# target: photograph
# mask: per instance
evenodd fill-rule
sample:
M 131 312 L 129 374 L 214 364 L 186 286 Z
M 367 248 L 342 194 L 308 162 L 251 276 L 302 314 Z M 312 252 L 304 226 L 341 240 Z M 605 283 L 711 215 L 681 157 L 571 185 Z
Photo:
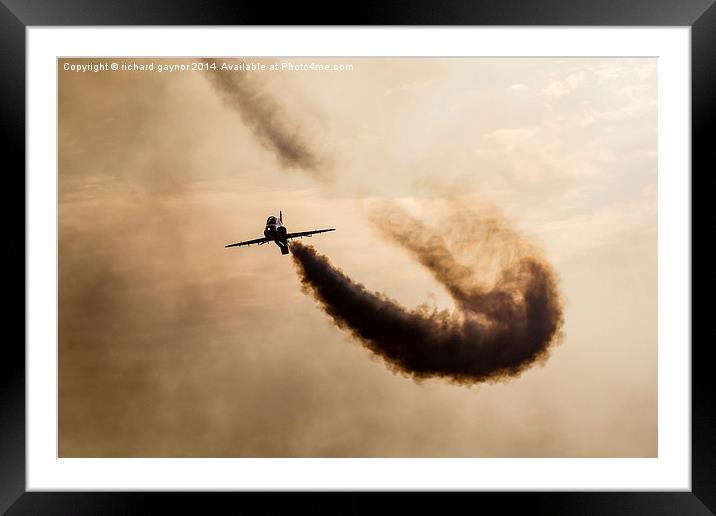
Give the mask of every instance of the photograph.
M 58 458 L 658 458 L 658 58 L 650 57 L 57 57 Z

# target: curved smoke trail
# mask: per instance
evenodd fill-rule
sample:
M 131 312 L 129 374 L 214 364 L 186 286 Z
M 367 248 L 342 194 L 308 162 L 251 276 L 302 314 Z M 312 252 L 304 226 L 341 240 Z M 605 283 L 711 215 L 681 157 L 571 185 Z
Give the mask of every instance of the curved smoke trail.
M 350 278 L 312 247 L 293 242 L 292 255 L 305 291 L 312 294 L 338 327 L 349 332 L 371 351 L 383 358 L 392 370 L 415 378 L 440 377 L 456 383 L 467 384 L 505 379 L 516 376 L 535 362 L 546 359 L 550 346 L 559 340 L 563 322 L 562 307 L 554 270 L 496 215 L 485 218 L 459 209 L 461 225 L 452 224 L 463 238 L 454 244 L 458 250 L 471 247 L 475 252 L 470 267 L 459 263 L 447 245 L 442 225 L 439 233 L 393 205 L 385 205 L 375 218 L 384 233 L 405 248 L 443 284 L 455 302 L 457 309 L 452 312 L 423 306 L 410 310 L 381 293 L 373 292 Z M 482 276 L 489 276 L 490 265 L 495 266 L 494 279 L 488 286 Z

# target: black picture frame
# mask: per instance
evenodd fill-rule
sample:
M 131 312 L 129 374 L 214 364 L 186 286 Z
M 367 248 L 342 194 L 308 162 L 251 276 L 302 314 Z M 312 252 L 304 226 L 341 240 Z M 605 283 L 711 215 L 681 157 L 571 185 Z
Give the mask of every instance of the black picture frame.
M 189 0 L 0 0 L 0 61 L 2 73 L 0 104 L 5 161 L 25 170 L 25 92 L 26 28 L 33 26 L 154 25 L 404 25 L 687 26 L 691 28 L 692 113 L 692 168 L 704 175 L 714 168 L 716 146 L 708 140 L 716 121 L 716 0 L 507 0 L 382 2 L 369 0 L 353 6 L 297 3 L 252 5 L 225 1 L 206 3 Z M 344 513 L 366 512 L 387 502 L 385 493 L 351 493 L 317 501 L 312 493 L 271 494 L 267 493 L 128 493 L 26 492 L 25 407 L 25 344 L 10 338 L 5 340 L 0 381 L 0 510 L 9 514 L 123 514 L 147 511 L 148 504 L 161 504 L 162 509 L 205 514 L 228 502 L 231 512 L 256 502 L 273 514 L 281 506 Z M 716 510 L 716 404 L 712 398 L 716 388 L 708 354 L 709 341 L 692 340 L 692 490 L 688 492 L 583 492 L 465 493 L 456 495 L 450 504 L 463 502 L 480 510 L 494 506 L 502 512 L 527 511 L 533 514 L 714 514 Z M 426 497 L 422 492 L 412 497 L 412 503 L 423 509 L 446 509 L 443 496 Z M 16 255 L 25 235 L 9 246 Z M 24 191 L 24 183 L 12 192 L 11 198 Z M 23 267 L 27 257 L 22 245 Z M 16 170 L 7 167 L 8 177 Z

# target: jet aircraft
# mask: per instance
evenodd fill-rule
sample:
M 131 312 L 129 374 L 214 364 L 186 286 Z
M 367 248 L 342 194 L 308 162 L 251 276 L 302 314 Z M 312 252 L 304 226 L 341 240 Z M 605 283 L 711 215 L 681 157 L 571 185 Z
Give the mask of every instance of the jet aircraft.
M 280 210 L 279 217 L 271 216 L 267 218 L 264 233 L 264 237 L 252 240 L 239 242 L 226 245 L 225 248 L 232 247 L 249 246 L 253 244 L 263 245 L 272 241 L 280 248 L 282 255 L 289 254 L 288 240 L 294 238 L 310 237 L 314 234 L 335 231 L 335 228 L 314 230 L 292 233 L 288 233 L 286 228 L 283 224 L 282 217 L 282 213 Z

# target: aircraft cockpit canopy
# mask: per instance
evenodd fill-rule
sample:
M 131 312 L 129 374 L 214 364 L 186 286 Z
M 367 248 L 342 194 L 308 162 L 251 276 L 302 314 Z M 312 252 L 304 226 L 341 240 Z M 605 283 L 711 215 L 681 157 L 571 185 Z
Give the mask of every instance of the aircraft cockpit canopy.
M 277 221 L 276 217 L 275 216 L 271 216 L 267 219 L 266 223 L 267 225 L 271 224 L 275 224 Z

